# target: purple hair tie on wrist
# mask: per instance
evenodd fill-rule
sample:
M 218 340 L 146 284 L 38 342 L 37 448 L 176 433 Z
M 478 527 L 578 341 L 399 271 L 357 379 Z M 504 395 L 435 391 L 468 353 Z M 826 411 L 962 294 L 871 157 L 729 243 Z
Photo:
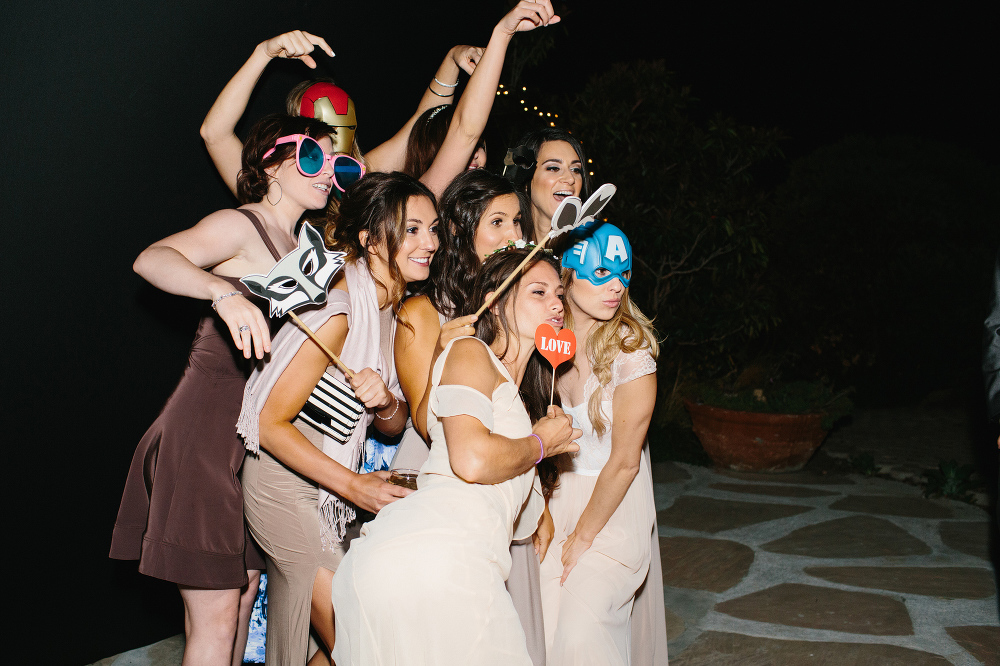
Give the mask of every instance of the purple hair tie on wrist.
M 540 448 L 540 455 L 538 459 L 535 463 L 536 466 L 543 460 L 545 456 L 545 452 L 543 443 L 540 437 L 537 434 L 533 433 L 530 435 L 538 440 Z

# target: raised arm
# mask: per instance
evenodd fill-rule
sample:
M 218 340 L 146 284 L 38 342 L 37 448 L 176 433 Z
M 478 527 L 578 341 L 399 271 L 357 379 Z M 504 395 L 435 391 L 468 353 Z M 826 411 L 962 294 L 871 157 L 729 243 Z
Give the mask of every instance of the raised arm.
M 306 340 L 273 387 L 260 415 L 260 444 L 274 457 L 293 470 L 366 510 L 376 512 L 385 505 L 412 491 L 387 483 L 388 472 L 375 472 L 368 474 L 357 474 L 333 460 L 312 444 L 292 423 L 329 364 L 329 360 L 323 351 L 310 340 Z M 347 315 L 335 315 L 316 331 L 317 336 L 336 353 L 341 353 L 348 330 Z
M 548 457 L 580 449 L 574 441 L 583 433 L 572 427 L 572 419 L 555 406 L 550 406 L 548 415 L 537 421 L 532 431 L 537 437 L 510 438 L 491 432 L 489 425 L 473 415 L 462 413 L 441 417 L 448 449 L 450 463 L 456 475 L 468 482 L 484 484 L 500 483 L 527 471 L 535 465 L 540 455 Z M 491 410 L 493 390 L 505 379 L 500 375 L 491 359 L 489 350 L 476 340 L 464 339 L 455 342 L 445 363 L 439 388 L 462 387 L 474 391 L 462 396 L 463 401 L 476 401 L 483 410 Z
M 407 145 L 410 133 L 416 121 L 425 111 L 436 106 L 454 103 L 455 91 L 461 70 L 471 75 L 475 69 L 484 52 L 484 48 L 459 44 L 449 51 L 422 95 L 416 111 L 396 134 L 384 143 L 365 153 L 365 159 L 373 171 L 388 172 L 403 170 Z
M 419 179 L 439 197 L 450 182 L 466 168 L 485 128 L 496 93 L 508 45 L 514 34 L 559 22 L 561 18 L 554 13 L 550 0 L 535 1 L 521 0 L 495 27 L 488 45 L 456 107 L 447 135 L 430 168 Z
M 232 284 L 208 270 L 214 267 L 220 274 L 235 277 L 259 270 L 248 256 L 247 250 L 256 234 L 243 215 L 233 210 L 222 210 L 207 216 L 191 228 L 174 234 L 154 243 L 141 253 L 134 262 L 133 270 L 154 286 L 169 293 L 213 302 L 219 315 L 227 324 L 237 347 L 248 359 L 253 348 L 258 359 L 271 349 L 267 320 L 257 307 L 241 295 L 223 296 L 234 292 Z
M 318 47 L 332 57 L 334 53 L 324 39 L 303 31 L 296 30 L 276 36 L 257 45 L 249 59 L 226 85 L 204 119 L 200 132 L 212 159 L 228 188 L 235 196 L 237 178 L 241 165 L 242 143 L 235 133 L 235 126 L 245 111 L 251 95 L 261 75 L 272 59 L 277 58 L 298 59 L 311 68 L 316 68 L 316 63 L 310 54 Z
M 656 391 L 656 374 L 651 373 L 616 387 L 612 403 L 613 419 L 611 426 L 612 447 L 609 459 L 599 474 L 591 498 L 563 547 L 561 560 L 564 566 L 561 583 L 565 582 L 580 557 L 592 544 L 597 535 L 617 509 L 639 470 L 643 446 L 655 403 Z

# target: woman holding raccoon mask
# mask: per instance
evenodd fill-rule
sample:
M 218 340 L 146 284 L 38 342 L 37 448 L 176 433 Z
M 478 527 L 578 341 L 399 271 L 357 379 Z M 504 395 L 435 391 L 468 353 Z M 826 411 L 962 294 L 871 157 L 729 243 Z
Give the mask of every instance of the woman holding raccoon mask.
M 237 428 L 249 451 L 243 473 L 245 514 L 249 528 L 268 556 L 267 664 L 304 664 L 307 658 L 310 623 L 327 650 L 334 648 L 334 609 L 330 600 L 332 581 L 351 540 L 360 528 L 358 509 L 375 513 L 411 491 L 388 481 L 389 471 L 358 473 L 367 428 L 370 424 L 389 437 L 402 432 L 410 412 L 399 386 L 393 356 L 393 334 L 401 301 L 409 283 L 426 280 L 438 245 L 437 216 L 433 194 L 418 181 L 401 173 L 371 173 L 345 192 L 338 214 L 326 229 L 327 246 L 344 253 L 345 265 L 330 287 L 325 305 L 300 311 L 298 316 L 351 372 L 346 374 L 330 363 L 332 359 L 297 326 L 289 322 L 275 338 L 270 362 L 251 375 Z M 315 419 L 309 411 L 319 384 L 345 397 L 347 382 L 354 393 L 339 403 L 338 414 L 353 413 L 356 418 L 343 428 Z M 326 652 L 321 649 L 310 663 L 322 663 Z
M 251 131 L 242 155 L 243 168 L 239 178 L 240 209 L 216 211 L 191 227 L 154 243 L 137 257 L 133 269 L 153 285 L 170 293 L 204 300 L 207 304 L 182 379 L 135 452 L 114 531 L 110 555 L 117 559 L 138 559 L 140 572 L 178 584 L 184 604 L 186 643 L 183 664 L 242 664 L 248 621 L 264 559 L 246 536 L 239 471 L 244 459 L 244 446 L 233 429 L 252 364 L 270 350 L 270 321 L 239 278 L 252 273 L 266 274 L 281 257 L 296 247 L 293 228 L 306 209 L 324 209 L 331 190 L 337 186 L 329 156 L 332 151 L 329 127 L 315 119 L 272 116 L 262 119 Z

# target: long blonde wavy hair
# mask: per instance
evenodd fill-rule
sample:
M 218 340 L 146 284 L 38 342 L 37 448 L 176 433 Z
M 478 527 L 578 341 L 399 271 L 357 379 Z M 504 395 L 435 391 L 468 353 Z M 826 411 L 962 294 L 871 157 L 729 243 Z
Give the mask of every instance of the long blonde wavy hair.
M 631 300 L 627 286 L 623 291 L 621 301 L 615 315 L 609 320 L 595 323 L 582 347 L 591 365 L 591 369 L 600 386 L 590 397 L 588 403 L 588 416 L 598 436 L 603 436 L 611 424 L 603 412 L 601 404 L 604 387 L 612 382 L 612 364 L 620 352 L 631 353 L 647 347 L 654 360 L 658 358 L 659 344 L 652 323 Z M 573 269 L 564 268 L 561 275 L 568 302 L 576 275 Z M 574 325 L 571 308 L 567 306 L 565 310 L 566 328 L 574 329 Z

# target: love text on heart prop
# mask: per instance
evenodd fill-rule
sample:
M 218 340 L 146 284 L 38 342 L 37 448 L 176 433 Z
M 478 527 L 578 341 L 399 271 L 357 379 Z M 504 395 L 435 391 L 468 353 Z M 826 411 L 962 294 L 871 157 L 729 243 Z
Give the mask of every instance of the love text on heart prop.
M 577 344 L 576 337 L 573 331 L 568 329 L 563 329 L 557 333 L 549 323 L 543 323 L 536 328 L 535 337 L 536 348 L 553 367 L 553 385 L 550 394 L 550 405 L 553 401 L 555 373 L 558 366 L 572 358 L 575 354 Z

